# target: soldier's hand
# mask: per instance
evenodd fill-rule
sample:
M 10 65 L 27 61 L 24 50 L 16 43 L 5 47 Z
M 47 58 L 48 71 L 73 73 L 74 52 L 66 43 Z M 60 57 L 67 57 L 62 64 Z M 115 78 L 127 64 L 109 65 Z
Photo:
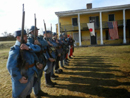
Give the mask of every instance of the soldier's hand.
M 29 47 L 25 44 L 21 44 L 20 49 L 23 50 L 29 50 Z
M 40 69 L 44 68 L 43 67 L 43 64 L 39 63 L 38 65 L 37 63 L 37 68 Z
M 57 43 L 59 43 L 57 39 L 56 42 Z
M 60 57 L 61 55 L 59 52 L 58 56 Z
M 34 43 L 36 45 L 41 45 L 39 41 L 37 40 L 35 40 Z
M 52 58 L 49 58 L 50 63 L 51 62 L 52 62 L 56 61 Z
M 28 82 L 28 79 L 25 79 L 27 78 L 23 76 L 19 81 L 19 82 L 24 84 Z
M 54 46 L 48 41 L 47 41 L 50 46 Z

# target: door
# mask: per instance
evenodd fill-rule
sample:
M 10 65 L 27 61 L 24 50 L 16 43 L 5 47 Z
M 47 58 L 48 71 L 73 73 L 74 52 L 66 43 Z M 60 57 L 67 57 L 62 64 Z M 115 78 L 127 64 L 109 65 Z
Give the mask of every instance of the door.
M 130 19 L 127 19 L 126 25 L 127 25 L 129 32 L 129 39 L 130 37 Z
M 91 41 L 91 45 L 96 45 L 97 43 L 97 33 L 95 31 L 95 36 L 91 36 L 90 34 Z
M 106 40 L 110 40 L 111 39 L 109 33 L 107 29 L 106 31 Z

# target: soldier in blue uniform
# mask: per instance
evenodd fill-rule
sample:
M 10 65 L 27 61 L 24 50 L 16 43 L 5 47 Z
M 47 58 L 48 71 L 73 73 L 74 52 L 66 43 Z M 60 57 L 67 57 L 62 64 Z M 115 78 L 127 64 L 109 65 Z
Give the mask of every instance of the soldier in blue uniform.
M 64 61 L 65 65 L 68 65 L 68 61 L 69 61 L 67 57 L 68 56 L 69 48 L 68 42 L 67 39 L 67 34 L 63 33 L 63 40 L 65 47 L 65 54 Z
M 53 53 L 51 53 L 53 57 L 55 60 L 52 64 L 51 76 L 52 77 L 50 78 L 55 80 L 58 76 L 57 77 L 54 73 L 54 69 L 56 65 L 56 61 L 58 54 L 57 56 L 58 52 L 57 50 L 58 44 L 55 39 L 54 37 L 56 34 L 57 33 L 52 33 L 54 34 L 50 33 L 50 40 L 49 40 L 52 45 L 53 45 L 54 51 L 51 52 Z
M 12 97 L 15 98 L 30 98 L 30 94 L 32 90 L 33 85 L 33 81 L 35 73 L 39 74 L 38 73 L 38 69 L 42 69 L 43 65 L 39 63 L 38 59 L 34 52 L 38 52 L 42 49 L 37 45 L 31 44 L 30 45 L 26 44 L 27 40 L 26 30 L 25 32 L 24 30 L 24 35 L 23 37 L 25 44 L 21 44 L 21 30 L 19 30 L 15 32 L 15 36 L 17 40 L 16 41 L 15 45 L 10 49 L 7 63 L 7 68 L 11 76 L 12 84 Z M 22 62 L 20 61 L 24 59 L 25 60 L 25 64 L 24 67 L 20 66 L 19 66 Z M 22 53 L 23 56 L 21 58 L 21 54 L 20 50 L 24 51 Z M 25 78 L 25 72 L 27 76 Z
M 56 50 L 56 55 L 57 59 L 56 57 L 55 68 L 55 73 L 59 74 L 63 72 L 63 70 L 59 68 L 59 62 L 62 58 L 63 49 L 62 48 L 62 42 L 61 41 L 57 39 L 57 34 L 55 33 L 53 33 L 53 42 L 57 43 L 58 46 Z
M 63 35 L 61 33 L 59 37 L 59 42 L 61 43 L 63 51 L 61 55 L 60 64 L 63 69 L 64 67 L 65 64 L 63 63 L 65 58 L 65 52 L 66 48 L 65 43 L 63 39 Z
M 44 30 L 43 35 L 44 33 L 44 38 L 42 39 L 45 39 L 48 43 L 49 45 L 46 47 L 45 48 L 47 55 L 47 59 L 45 69 L 44 67 L 45 74 L 46 86 L 50 87 L 54 87 L 56 84 L 56 83 L 51 81 L 51 74 L 52 68 L 52 64 L 55 60 L 55 56 L 53 50 L 52 51 L 51 46 L 53 46 L 53 44 L 51 44 L 49 40 L 50 40 L 51 34 L 50 36 L 51 31 L 47 31 L 45 32 Z M 48 54 L 49 54 L 49 55 L 48 56 Z
M 36 53 L 36 54 L 38 58 L 40 63 L 42 63 L 45 67 L 46 65 L 46 57 L 45 59 L 46 55 L 44 55 L 44 47 L 45 47 L 49 44 L 47 42 L 40 37 L 38 37 L 38 30 L 39 30 L 36 26 L 36 34 L 35 34 L 34 34 L 35 26 L 31 26 L 30 31 L 30 32 L 27 42 L 29 44 L 31 44 L 35 42 L 35 44 L 39 45 L 41 47 L 41 51 L 37 52 Z M 33 90 L 34 88 L 34 93 L 37 98 L 40 98 L 40 96 L 47 96 L 48 94 L 43 92 L 41 89 L 41 79 L 43 72 L 44 66 L 43 69 L 39 70 L 38 69 L 39 76 L 37 77 L 35 77 L 34 82 L 35 80 L 35 84 Z M 34 39 L 34 35 L 37 37 L 35 38 Z

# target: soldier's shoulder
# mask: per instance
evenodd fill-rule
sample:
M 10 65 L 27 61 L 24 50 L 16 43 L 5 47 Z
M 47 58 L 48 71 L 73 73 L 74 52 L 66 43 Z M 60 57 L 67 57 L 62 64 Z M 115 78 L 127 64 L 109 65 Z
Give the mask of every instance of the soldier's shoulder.
M 37 37 L 43 39 L 43 36 L 39 36 Z
M 10 47 L 10 54 L 15 54 L 16 53 L 17 54 L 19 52 L 20 48 L 19 47 L 14 45 L 15 46 Z
M 9 49 L 14 50 L 20 49 L 20 46 L 16 45 L 13 46 Z
M 43 40 L 42 37 L 37 37 L 38 40 Z
M 10 47 L 10 50 L 16 50 L 16 48 L 17 47 L 14 46 Z

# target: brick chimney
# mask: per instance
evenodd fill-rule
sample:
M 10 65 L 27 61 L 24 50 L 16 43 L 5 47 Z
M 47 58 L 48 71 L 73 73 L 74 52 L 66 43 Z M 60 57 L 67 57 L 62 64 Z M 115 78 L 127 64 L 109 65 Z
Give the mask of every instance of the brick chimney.
M 93 8 L 92 7 L 92 3 L 88 3 L 87 5 L 86 3 L 86 8 L 89 9 Z

